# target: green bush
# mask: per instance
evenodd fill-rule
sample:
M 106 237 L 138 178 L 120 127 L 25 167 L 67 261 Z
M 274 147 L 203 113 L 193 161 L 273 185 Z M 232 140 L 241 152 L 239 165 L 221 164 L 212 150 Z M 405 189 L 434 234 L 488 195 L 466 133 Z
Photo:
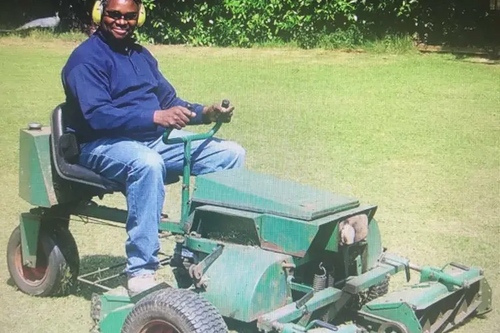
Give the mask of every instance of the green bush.
M 364 44 L 364 48 L 368 50 L 373 52 L 384 53 L 406 53 L 411 52 L 416 50 L 414 46 L 414 41 L 407 35 L 389 34 L 381 38 L 378 38 L 374 40 L 366 41 Z
M 152 0 L 144 0 L 145 5 L 148 9 L 148 22 L 139 35 L 143 40 L 174 44 L 185 43 L 196 45 L 249 46 L 279 41 L 286 42 L 295 42 L 300 46 L 306 48 L 315 47 L 321 44 L 330 47 L 334 45 L 351 46 L 358 45 L 363 38 L 361 31 L 370 29 L 386 32 L 377 21 L 384 17 L 390 18 L 396 25 L 402 26 L 408 21 L 416 0 L 359 1 L 355 0 L 222 0 L 200 1 L 186 0 L 182 1 Z
M 356 25 L 352 25 L 345 29 L 338 29 L 332 33 L 322 35 L 320 38 L 317 46 L 324 49 L 353 49 L 365 44 L 366 42 L 365 35 Z
M 168 44 L 212 45 L 250 47 L 256 45 L 276 45 L 291 44 L 306 48 L 318 47 L 331 48 L 353 48 L 376 40 L 379 46 L 393 45 L 395 41 L 401 41 L 401 36 L 411 36 L 419 42 L 437 44 L 487 46 L 498 45 L 500 40 L 500 11 L 491 11 L 489 0 L 309 0 L 144 0 L 148 16 L 145 26 L 137 32 L 138 39 L 145 42 Z M 15 2 L 0 14 L 3 19 L 1 23 L 5 28 L 15 27 L 31 19 L 52 15 L 58 10 L 61 17 L 60 31 L 87 30 L 91 22 L 90 16 L 93 0 L 60 0 L 58 6 L 51 0 L 27 0 L 20 2 Z M 396 36 L 394 41 L 387 44 L 387 37 Z

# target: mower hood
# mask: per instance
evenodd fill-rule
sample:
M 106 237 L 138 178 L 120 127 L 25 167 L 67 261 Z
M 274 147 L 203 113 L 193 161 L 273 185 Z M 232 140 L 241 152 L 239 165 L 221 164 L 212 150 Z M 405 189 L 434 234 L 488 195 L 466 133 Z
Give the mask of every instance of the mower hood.
M 309 221 L 354 208 L 359 206 L 359 200 L 341 196 L 325 191 L 318 190 L 304 185 L 243 169 L 234 169 L 204 175 L 197 177 L 192 200 L 197 203 L 221 206 L 253 212 L 270 214 L 295 219 Z

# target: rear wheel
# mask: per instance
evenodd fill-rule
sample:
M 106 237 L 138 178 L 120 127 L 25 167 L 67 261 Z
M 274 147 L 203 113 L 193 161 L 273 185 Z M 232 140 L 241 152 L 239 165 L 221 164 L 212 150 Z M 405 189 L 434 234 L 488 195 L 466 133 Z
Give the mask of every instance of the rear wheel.
M 168 288 L 153 293 L 147 296 L 138 302 L 126 319 L 121 333 L 222 333 L 227 332 L 227 327 L 224 321 L 214 306 L 197 294 L 191 291 L 183 289 Z
M 57 226 L 51 229 L 40 228 L 37 252 L 37 258 L 35 267 L 29 267 L 24 265 L 21 247 L 21 232 L 19 227 L 15 228 L 10 237 L 7 248 L 7 260 L 9 272 L 16 286 L 24 293 L 35 296 L 54 296 L 68 294 L 76 285 L 76 279 L 78 275 L 79 265 L 79 257 L 77 247 L 73 237 L 67 228 Z

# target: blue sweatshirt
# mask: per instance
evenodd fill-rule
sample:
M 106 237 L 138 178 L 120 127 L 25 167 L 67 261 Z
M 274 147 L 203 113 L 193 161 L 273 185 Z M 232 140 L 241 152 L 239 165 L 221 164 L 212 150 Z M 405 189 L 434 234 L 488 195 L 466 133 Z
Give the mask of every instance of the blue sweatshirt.
M 141 141 L 153 140 L 159 138 L 163 133 L 165 129 L 152 123 L 155 110 L 166 109 L 175 106 L 185 106 L 189 103 L 177 97 L 175 90 L 159 71 L 157 62 L 147 49 L 137 44 L 131 44 L 126 47 L 120 47 L 108 41 L 101 31 L 98 31 L 73 51 L 62 71 L 62 79 L 66 97 L 66 106 L 64 110 L 64 117 L 69 130 L 75 132 L 79 143 L 89 142 L 102 137 L 126 137 Z M 197 124 L 202 123 L 202 114 L 203 106 L 199 104 L 192 104 L 197 115 L 189 124 Z

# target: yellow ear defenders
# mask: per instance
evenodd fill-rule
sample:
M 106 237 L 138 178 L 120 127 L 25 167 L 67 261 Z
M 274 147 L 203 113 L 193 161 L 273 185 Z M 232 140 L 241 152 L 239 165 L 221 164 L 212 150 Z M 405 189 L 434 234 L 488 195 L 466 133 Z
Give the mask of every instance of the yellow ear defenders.
M 97 0 L 99 1 L 96 1 L 93 7 L 92 14 L 92 18 L 95 23 L 95 24 L 100 25 L 104 9 L 103 6 L 102 1 Z M 144 23 L 146 18 L 146 13 L 144 5 L 141 3 L 139 7 L 139 12 L 137 20 L 137 27 L 141 27 Z

